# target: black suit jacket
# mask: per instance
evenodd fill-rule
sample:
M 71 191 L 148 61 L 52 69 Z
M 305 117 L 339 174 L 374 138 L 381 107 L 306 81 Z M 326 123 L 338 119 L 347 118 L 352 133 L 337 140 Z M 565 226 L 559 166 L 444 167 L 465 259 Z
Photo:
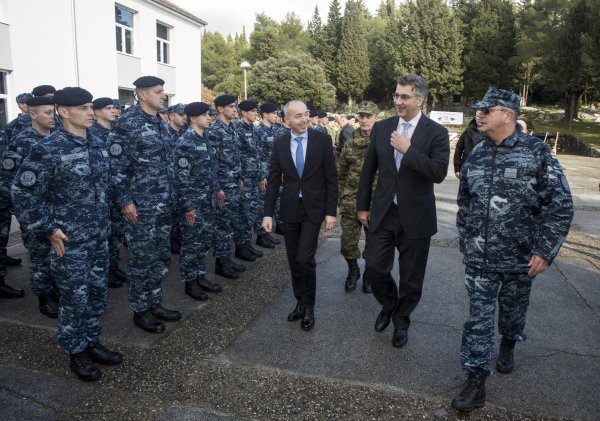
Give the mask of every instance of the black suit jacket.
M 391 142 L 391 133 L 397 129 L 399 117 L 393 117 L 376 123 L 373 127 L 366 157 L 363 165 L 357 198 L 357 211 L 371 211 L 369 229 L 372 233 L 377 229 L 393 200 L 394 194 L 398 195 L 398 211 L 403 229 L 408 238 L 415 239 L 434 235 L 437 231 L 436 209 L 433 183 L 441 183 L 447 174 L 450 149 L 448 131 L 442 126 L 422 114 L 411 138 L 411 145 L 401 162 L 400 170 L 396 171 L 394 152 Z M 371 197 L 371 188 L 377 171 L 380 171 L 374 198 Z
M 338 196 L 338 181 L 331 137 L 327 134 L 309 128 L 304 169 L 301 179 L 298 173 L 292 157 L 291 148 L 291 135 L 288 133 L 278 138 L 274 142 L 270 162 L 270 169 L 268 177 L 264 209 L 264 216 L 272 217 L 280 185 L 283 183 L 283 189 L 281 197 L 280 215 L 283 222 L 297 222 L 297 200 L 301 189 L 304 208 L 310 221 L 314 223 L 321 223 L 326 215 L 335 216 Z

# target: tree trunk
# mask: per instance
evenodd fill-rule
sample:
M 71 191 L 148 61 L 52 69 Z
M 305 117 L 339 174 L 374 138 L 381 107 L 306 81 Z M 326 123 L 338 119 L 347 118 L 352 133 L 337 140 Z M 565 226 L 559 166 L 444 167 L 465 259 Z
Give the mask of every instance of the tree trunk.
M 349 94 L 348 97 L 348 104 L 349 110 L 351 106 L 352 108 L 353 102 L 353 100 L 351 96 Z
M 576 91 L 570 92 L 566 92 L 565 95 L 564 121 L 571 122 L 578 117 L 579 108 L 580 104 L 580 100 L 583 93 L 583 89 L 577 89 Z

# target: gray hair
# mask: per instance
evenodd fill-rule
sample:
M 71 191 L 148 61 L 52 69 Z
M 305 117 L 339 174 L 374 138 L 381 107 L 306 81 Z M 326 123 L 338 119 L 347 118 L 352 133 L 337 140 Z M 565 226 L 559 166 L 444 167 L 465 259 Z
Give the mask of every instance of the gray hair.
M 288 110 L 290 105 L 295 104 L 300 104 L 298 103 L 305 105 L 305 103 L 299 100 L 290 100 L 285 104 L 283 108 L 284 116 L 287 116 L 288 114 Z
M 415 74 L 410 73 L 401 75 L 397 79 L 397 84 L 403 86 L 410 85 L 414 87 L 416 94 L 422 97 L 427 97 L 428 93 L 428 84 L 426 80 L 422 77 Z

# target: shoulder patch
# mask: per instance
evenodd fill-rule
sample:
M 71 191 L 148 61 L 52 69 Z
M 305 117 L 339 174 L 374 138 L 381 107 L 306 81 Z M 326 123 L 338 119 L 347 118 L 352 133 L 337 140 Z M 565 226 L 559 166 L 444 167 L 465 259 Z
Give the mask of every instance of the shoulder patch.
M 183 157 L 179 159 L 178 162 L 179 167 L 183 168 L 187 168 L 189 165 L 189 161 L 187 160 L 188 159 Z
M 9 171 L 15 168 L 15 161 L 11 158 L 5 158 L 2 163 L 2 165 L 3 169 Z
M 28 187 L 32 186 L 36 183 L 37 179 L 36 175 L 31 171 L 26 170 L 22 173 L 20 177 L 20 183 L 24 186 Z
M 119 156 L 121 155 L 123 150 L 121 145 L 117 143 L 115 143 L 111 145 L 109 149 L 111 155 L 115 156 Z

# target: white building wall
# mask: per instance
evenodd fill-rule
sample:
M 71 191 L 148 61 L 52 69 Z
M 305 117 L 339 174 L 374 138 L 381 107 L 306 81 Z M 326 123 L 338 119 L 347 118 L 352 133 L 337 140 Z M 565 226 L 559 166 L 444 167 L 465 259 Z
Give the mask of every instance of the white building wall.
M 50 84 L 59 89 L 66 86 L 80 86 L 88 90 L 96 97 L 106 96 L 118 98 L 118 88 L 133 88 L 133 82 L 138 76 L 163 74 L 172 75 L 165 85 L 165 91 L 172 96 L 171 103 L 197 101 L 200 97 L 201 76 L 200 69 L 201 27 L 184 17 L 163 8 L 148 0 L 124 0 L 115 2 L 111 0 L 0 0 L 0 22 L 8 25 L 12 71 L 7 75 L 8 97 L 8 119 L 15 118 L 19 111 L 13 99 L 17 94 L 30 91 L 37 85 Z M 116 52 L 114 7 L 116 3 L 137 12 L 134 19 L 134 48 L 132 57 Z M 171 26 L 171 63 L 167 65 L 159 64 L 156 59 L 156 20 Z M 139 66 L 127 65 L 133 62 Z

